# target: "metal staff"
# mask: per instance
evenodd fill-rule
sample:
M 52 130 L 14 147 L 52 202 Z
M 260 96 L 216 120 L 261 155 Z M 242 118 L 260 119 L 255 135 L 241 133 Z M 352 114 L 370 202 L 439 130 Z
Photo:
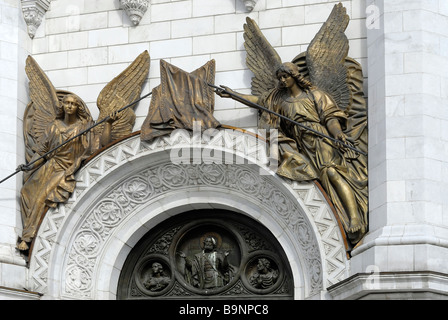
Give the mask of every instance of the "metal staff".
M 206 84 L 222 92 L 225 92 L 235 98 L 235 100 L 239 101 L 249 106 L 269 113 L 279 117 L 292 123 L 298 126 L 319 136 L 330 140 L 345 147 L 354 151 L 359 154 L 366 155 L 368 154 L 350 145 L 345 143 L 342 141 L 329 136 L 317 131 L 302 124 L 285 116 L 259 105 L 239 96 L 232 93 L 228 91 L 221 87 L 208 83 Z
M 69 142 L 81 136 L 94 128 L 99 125 L 110 119 L 110 116 L 106 116 L 106 117 L 96 123 L 90 127 L 84 130 L 75 136 L 69 139 L 47 152 L 43 155 L 24 166 L 25 165 L 20 165 L 16 170 L 16 171 L 0 181 L 0 184 L 7 180 L 18 173 L 22 171 L 26 171 L 29 167 L 38 161 L 44 158 L 46 159 L 46 157 L 50 154 L 63 146 Z M 151 92 L 141 97 L 129 104 L 119 109 L 117 112 L 118 113 L 134 105 L 152 94 L 152 90 Z

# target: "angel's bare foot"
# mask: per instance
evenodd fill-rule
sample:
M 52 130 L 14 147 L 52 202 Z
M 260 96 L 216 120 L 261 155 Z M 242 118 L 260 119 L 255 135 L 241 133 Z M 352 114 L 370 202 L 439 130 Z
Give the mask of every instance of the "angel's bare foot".
M 26 242 L 25 241 L 21 241 L 21 243 L 16 247 L 21 251 L 25 251 L 29 249 L 29 248 Z
M 355 217 L 354 216 L 351 220 L 350 225 L 348 229 L 348 230 L 350 233 L 354 233 L 360 230 L 362 226 L 361 222 L 360 222 L 359 218 Z

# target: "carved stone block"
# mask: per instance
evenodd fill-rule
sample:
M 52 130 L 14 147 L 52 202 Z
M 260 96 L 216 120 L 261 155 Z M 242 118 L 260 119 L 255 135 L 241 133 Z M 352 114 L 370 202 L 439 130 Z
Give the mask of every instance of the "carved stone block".
M 246 10 L 250 12 L 251 11 L 253 10 L 258 0 L 242 0 L 242 1 L 245 6 Z
M 27 25 L 28 29 L 28 33 L 31 38 L 34 38 L 36 32 L 41 23 L 44 16 L 50 5 L 50 0 L 22 0 L 22 8 L 24 19 Z
M 135 26 L 139 24 L 142 18 L 146 12 L 150 4 L 149 0 L 120 0 L 120 6 L 127 14 L 130 19 L 134 25 Z

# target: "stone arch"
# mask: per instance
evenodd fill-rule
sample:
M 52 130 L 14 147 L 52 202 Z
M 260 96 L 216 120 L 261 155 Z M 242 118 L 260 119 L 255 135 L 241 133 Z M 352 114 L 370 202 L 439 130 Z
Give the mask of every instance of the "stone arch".
M 88 161 L 77 173 L 77 188 L 67 202 L 47 212 L 37 234 L 30 259 L 30 290 L 40 292 L 51 299 L 115 299 L 119 274 L 127 255 L 140 238 L 160 222 L 172 216 L 196 209 L 211 208 L 230 210 L 253 218 L 272 232 L 284 250 L 293 271 L 295 298 L 302 299 L 321 296 L 327 287 L 347 277 L 347 258 L 344 237 L 325 197 L 314 183 L 300 183 L 288 181 L 277 176 L 267 167 L 266 148 L 264 142 L 255 135 L 228 128 L 221 128 L 212 139 L 195 141 L 189 133 L 181 130 L 170 136 L 158 138 L 150 143 L 141 141 L 138 133 L 111 146 Z M 210 159 L 194 157 L 210 149 L 219 150 L 226 159 L 233 158 L 233 163 L 209 163 Z M 173 163 L 173 151 L 189 147 L 192 163 Z

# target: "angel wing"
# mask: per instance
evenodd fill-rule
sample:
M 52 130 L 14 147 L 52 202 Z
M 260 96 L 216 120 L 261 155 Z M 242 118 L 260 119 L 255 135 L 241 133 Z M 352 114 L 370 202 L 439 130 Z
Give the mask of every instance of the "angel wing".
M 344 110 L 350 105 L 351 99 L 351 94 L 348 82 L 348 72 L 345 64 L 349 49 L 349 42 L 345 32 L 349 22 L 349 17 L 346 12 L 346 8 L 339 2 L 333 9 L 326 22 L 325 22 L 308 47 L 306 54 L 306 64 L 308 71 L 310 81 L 315 86 L 331 95 L 339 107 Z
M 31 102 L 28 105 L 24 114 L 24 123 L 23 128 L 26 153 L 26 161 L 29 162 L 35 152 L 34 147 L 42 141 L 46 129 L 56 118 L 58 106 L 60 105 L 56 90 L 51 82 L 35 60 L 35 59 L 28 55 L 26 62 L 25 70 L 29 80 L 29 86 Z
M 97 101 L 97 105 L 100 111 L 98 120 L 101 120 L 136 100 L 141 96 L 142 86 L 148 75 L 150 63 L 150 57 L 148 51 L 144 51 L 121 73 L 105 86 L 98 97 Z M 112 125 L 112 141 L 129 135 L 132 131 L 135 120 L 135 113 L 130 107 L 119 113 L 118 118 Z M 104 126 L 99 124 L 96 131 L 101 132 Z
M 340 3 L 335 5 L 330 15 L 310 44 L 306 52 L 302 52 L 292 60 L 298 67 L 301 74 L 306 78 L 312 82 L 315 86 L 331 95 L 340 108 L 346 111 L 348 115 L 347 127 L 345 131 L 351 141 L 355 143 L 358 149 L 367 152 L 367 112 L 366 103 L 363 90 L 363 77 L 361 65 L 356 61 L 348 56 L 349 42 L 345 34 L 345 31 L 349 22 L 349 18 L 344 7 Z
M 247 16 L 244 26 L 244 32 L 243 36 L 245 41 L 244 44 L 246 51 L 246 64 L 253 73 L 255 77 L 252 77 L 252 94 L 259 96 L 264 93 L 275 87 L 277 82 L 277 78 L 275 72 L 282 63 L 280 56 L 268 41 L 262 33 L 255 21 L 248 17 Z

